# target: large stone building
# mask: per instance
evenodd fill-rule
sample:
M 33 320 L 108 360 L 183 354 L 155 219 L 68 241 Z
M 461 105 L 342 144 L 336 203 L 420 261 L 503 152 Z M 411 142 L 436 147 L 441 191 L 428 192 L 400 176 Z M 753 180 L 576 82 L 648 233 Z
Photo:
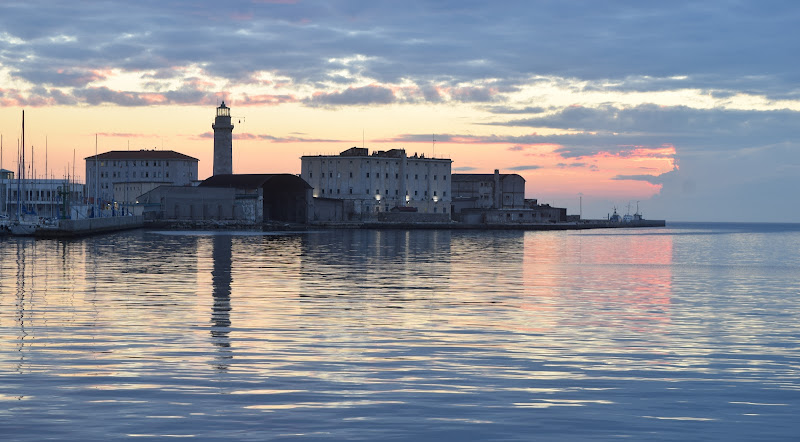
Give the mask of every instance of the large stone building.
M 194 184 L 198 179 L 198 159 L 170 150 L 128 150 L 124 151 L 111 151 L 100 154 L 86 157 L 86 194 L 90 204 L 106 206 L 134 201 L 137 195 L 132 195 L 141 188 L 144 192 L 160 185 L 184 186 Z
M 367 217 L 374 217 L 377 213 L 391 211 L 415 211 L 419 213 L 449 214 L 451 197 L 451 159 L 427 158 L 423 155 L 408 156 L 403 149 L 370 152 L 365 148 L 354 147 L 335 155 L 301 156 L 301 177 L 312 186 L 314 198 L 321 198 L 343 200 L 345 205 L 344 210 L 348 218 L 363 219 Z
M 453 208 L 452 213 L 453 219 L 466 224 L 531 224 L 561 222 L 567 222 L 566 209 L 550 207 L 549 205 L 539 205 L 536 199 L 525 199 L 525 179 L 517 174 L 500 174 L 498 169 L 492 174 L 453 174 L 452 181 Z
M 498 169 L 492 174 L 452 174 L 452 193 L 454 212 L 458 213 L 464 208 L 488 209 L 512 209 L 516 208 L 520 209 L 525 207 L 525 179 L 517 174 L 500 174 Z

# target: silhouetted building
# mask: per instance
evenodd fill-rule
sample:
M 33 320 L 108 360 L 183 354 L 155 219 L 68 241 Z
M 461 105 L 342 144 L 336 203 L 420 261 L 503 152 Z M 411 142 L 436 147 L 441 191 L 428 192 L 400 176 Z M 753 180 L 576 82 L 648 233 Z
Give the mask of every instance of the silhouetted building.
M 212 125 L 214 133 L 213 175 L 229 175 L 233 173 L 232 166 L 232 131 L 234 127 L 231 120 L 230 110 L 223 101 L 221 105 L 216 109 L 216 114 L 215 121 Z

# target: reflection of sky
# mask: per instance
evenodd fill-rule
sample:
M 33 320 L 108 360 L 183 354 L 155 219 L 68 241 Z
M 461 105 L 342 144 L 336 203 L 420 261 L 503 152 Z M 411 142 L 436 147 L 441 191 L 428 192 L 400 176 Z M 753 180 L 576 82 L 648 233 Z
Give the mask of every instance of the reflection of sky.
M 773 262 L 746 247 L 775 241 L 769 237 L 669 233 L 669 228 L 637 231 L 546 232 L 334 231 L 284 235 L 196 235 L 137 232 L 65 242 L 6 240 L 0 264 L 3 309 L 0 313 L 0 404 L 23 398 L 27 405 L 2 414 L 24 422 L 44 422 L 42 430 L 59 434 L 80 429 L 93 440 L 135 434 L 225 437 L 236 432 L 263 440 L 288 435 L 381 439 L 401 433 L 411 438 L 526 439 L 534 429 L 567 438 L 626 436 L 635 439 L 691 438 L 685 422 L 701 422 L 720 435 L 787 436 L 800 402 L 797 395 L 798 285 L 791 262 Z M 750 265 L 725 264 L 713 250 L 742 253 Z M 781 242 L 796 245 L 797 238 L 789 234 Z

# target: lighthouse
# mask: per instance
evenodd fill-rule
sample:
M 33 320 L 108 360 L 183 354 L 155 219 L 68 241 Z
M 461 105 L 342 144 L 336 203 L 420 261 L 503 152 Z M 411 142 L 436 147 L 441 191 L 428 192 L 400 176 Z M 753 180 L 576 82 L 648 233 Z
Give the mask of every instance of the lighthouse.
M 212 127 L 214 131 L 214 146 L 213 169 L 213 175 L 219 175 L 232 174 L 232 131 L 234 127 L 231 121 L 230 110 L 223 101 L 221 105 L 216 109 L 216 117 Z

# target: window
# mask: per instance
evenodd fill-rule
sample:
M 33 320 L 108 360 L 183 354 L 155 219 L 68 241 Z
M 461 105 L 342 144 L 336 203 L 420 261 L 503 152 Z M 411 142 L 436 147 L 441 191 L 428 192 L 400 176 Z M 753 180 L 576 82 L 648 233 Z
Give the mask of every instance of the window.
M 437 196 L 437 191 L 434 191 L 433 194 L 435 196 Z
M 321 189 L 322 194 L 324 195 L 325 193 L 325 189 Z
M 434 175 L 434 180 L 437 180 L 437 175 Z
M 352 188 L 350 188 L 349 191 L 350 194 L 354 193 L 353 192 Z
M 444 175 L 443 177 L 443 181 L 444 179 L 446 181 L 447 179 L 447 175 Z
M 313 172 L 309 172 L 309 178 L 313 178 Z
M 331 172 L 329 172 L 329 178 L 332 178 L 333 177 L 333 173 Z
M 396 179 L 399 178 L 399 174 L 396 173 L 395 176 Z
M 149 172 L 146 172 L 146 173 L 145 177 L 149 177 Z
M 340 194 L 340 189 L 337 189 L 337 194 Z
M 376 189 L 375 192 L 376 195 L 380 194 L 379 189 Z
M 351 171 L 349 174 L 350 179 L 351 178 L 353 177 L 353 173 Z
M 416 196 L 418 195 L 418 191 L 415 190 L 414 193 L 415 197 Z
M 418 174 L 415 174 L 415 179 L 418 179 Z
M 395 193 L 396 196 L 399 195 L 399 189 L 398 191 L 396 188 Z
M 166 166 L 169 167 L 169 161 L 166 161 Z
M 389 178 L 389 174 L 387 172 L 385 175 L 385 178 L 389 179 L 387 178 Z
M 386 196 L 387 195 L 389 195 L 389 191 L 387 188 L 385 191 Z
M 445 191 L 443 191 L 443 197 L 446 197 L 447 196 L 447 192 Z
M 368 171 L 366 174 L 367 179 L 368 178 L 370 177 L 370 173 Z

